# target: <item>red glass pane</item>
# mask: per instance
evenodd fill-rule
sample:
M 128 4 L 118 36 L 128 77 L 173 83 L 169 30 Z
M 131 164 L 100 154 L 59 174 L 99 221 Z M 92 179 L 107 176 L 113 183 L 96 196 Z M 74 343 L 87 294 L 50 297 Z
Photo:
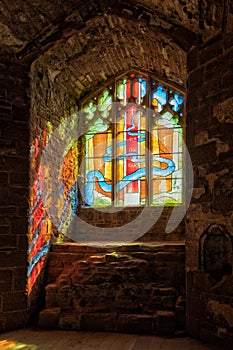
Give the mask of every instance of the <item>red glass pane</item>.
M 128 100 L 131 96 L 131 85 L 129 81 L 126 83 L 126 97 Z
M 127 109 L 126 122 L 127 131 L 126 136 L 126 154 L 133 153 L 139 154 L 138 153 L 138 138 L 137 134 L 138 128 L 138 124 L 136 112 L 137 110 L 135 106 L 131 106 Z M 137 163 L 131 161 L 132 157 L 128 157 L 126 161 L 126 175 L 128 175 L 134 173 L 138 168 L 138 167 Z M 139 188 L 138 187 L 138 181 L 133 182 L 127 186 L 127 193 L 133 193 L 138 192 Z
M 138 96 L 140 87 L 140 83 L 138 81 L 134 81 L 133 88 L 133 95 L 136 99 Z

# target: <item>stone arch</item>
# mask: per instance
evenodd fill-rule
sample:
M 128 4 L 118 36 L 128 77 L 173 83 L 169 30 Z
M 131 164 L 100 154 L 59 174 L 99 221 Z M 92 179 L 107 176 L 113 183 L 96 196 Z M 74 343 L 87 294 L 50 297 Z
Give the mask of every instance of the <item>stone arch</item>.
M 230 236 L 226 232 L 223 226 L 217 225 L 211 225 L 201 236 L 199 242 L 199 268 L 204 271 L 210 274 L 214 275 L 218 278 L 220 278 L 224 275 L 230 275 L 232 272 L 232 241 Z
M 136 18 L 134 14 L 134 6 L 131 15 L 127 12 L 120 11 L 113 7 L 109 10 L 103 8 L 98 11 L 88 1 L 88 5 L 94 11 L 86 12 L 87 7 L 84 2 L 80 8 L 84 18 L 80 23 L 79 12 L 75 9 L 58 21 L 53 36 L 46 32 L 43 38 L 39 36 L 34 42 L 18 55 L 23 60 L 27 60 L 28 49 L 34 60 L 31 66 L 30 76 L 31 80 L 31 120 L 30 118 L 32 155 L 37 154 L 36 162 L 38 161 L 51 131 L 59 125 L 72 113 L 77 111 L 77 106 L 82 99 L 96 89 L 104 86 L 106 82 L 124 72 L 133 69 L 141 70 L 159 77 L 164 82 L 185 90 L 186 82 L 186 52 L 189 48 L 191 43 L 196 40 L 196 35 L 191 30 L 187 29 L 189 40 L 182 43 L 180 35 L 187 30 L 178 24 L 175 32 L 173 25 L 151 14 L 155 11 L 150 11 L 151 15 L 146 19 L 144 10 L 140 9 Z M 184 240 L 184 220 L 174 232 L 168 235 L 164 234 L 167 222 L 172 212 L 172 207 L 165 207 L 160 221 L 146 234 L 145 241 L 160 240 Z M 130 221 L 139 214 L 141 210 L 137 210 L 130 215 L 127 211 L 123 212 L 119 220 Z M 31 178 L 37 180 L 37 162 L 31 166 Z M 90 210 L 85 212 L 91 221 L 96 221 L 96 214 Z M 53 235 L 58 235 L 55 229 L 48 220 L 48 226 Z M 75 150 L 69 154 L 75 158 Z M 108 222 L 109 218 L 103 218 Z

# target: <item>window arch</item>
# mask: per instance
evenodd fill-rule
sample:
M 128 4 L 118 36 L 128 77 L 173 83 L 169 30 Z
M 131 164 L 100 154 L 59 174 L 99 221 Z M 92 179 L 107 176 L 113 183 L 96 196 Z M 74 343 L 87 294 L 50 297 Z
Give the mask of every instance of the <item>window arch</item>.
M 86 132 L 81 141 L 81 146 L 84 151 L 79 160 L 79 175 L 82 180 L 81 193 L 83 206 L 95 207 L 118 206 L 141 206 L 146 205 L 153 206 L 168 205 L 172 206 L 182 203 L 183 190 L 183 152 L 182 145 L 184 122 L 184 93 L 179 89 L 170 86 L 144 73 L 131 72 L 117 78 L 111 83 L 94 95 L 85 100 L 82 105 L 82 119 L 86 127 Z

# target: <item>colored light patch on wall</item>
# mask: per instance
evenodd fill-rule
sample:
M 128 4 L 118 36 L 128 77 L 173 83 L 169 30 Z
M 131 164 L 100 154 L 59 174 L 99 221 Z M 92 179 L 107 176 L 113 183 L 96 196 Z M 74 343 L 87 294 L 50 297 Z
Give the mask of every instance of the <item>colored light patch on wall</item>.
M 49 201 L 49 193 L 45 193 L 45 178 L 48 182 L 50 172 L 49 169 L 52 164 L 41 164 L 41 154 L 49 138 L 48 131 L 53 132 L 50 124 L 47 129 L 43 130 L 41 137 L 35 139 L 33 143 L 31 158 L 31 168 L 34 173 L 34 180 L 31 187 L 30 202 L 28 242 L 29 243 L 28 254 L 28 270 L 27 274 L 28 278 L 27 290 L 29 295 L 42 270 L 50 245 L 50 241 L 55 232 L 59 234 L 58 241 L 62 241 L 69 226 L 77 207 L 77 187 L 78 165 L 78 148 L 76 142 L 64 156 L 61 172 L 61 179 L 60 194 L 61 204 L 59 208 L 59 198 L 57 203 L 60 222 L 57 228 L 54 227 L 45 209 Z M 52 187 L 52 178 L 50 180 Z
M 45 181 L 44 166 L 40 162 L 41 152 L 46 145 L 47 133 L 47 129 L 43 130 L 39 143 L 39 139 L 35 139 L 33 145 L 34 145 L 33 149 L 34 153 L 31 160 L 32 171 L 35 170 L 35 177 L 31 190 L 30 201 L 29 222 L 28 245 L 29 243 L 28 254 L 28 269 L 27 274 L 28 278 L 27 289 L 28 294 L 30 294 L 35 283 L 39 275 L 40 275 L 44 260 L 48 252 L 50 239 L 52 232 L 52 224 L 45 211 L 45 204 L 44 181 Z M 37 172 L 35 169 L 37 163 L 38 165 L 39 163 Z

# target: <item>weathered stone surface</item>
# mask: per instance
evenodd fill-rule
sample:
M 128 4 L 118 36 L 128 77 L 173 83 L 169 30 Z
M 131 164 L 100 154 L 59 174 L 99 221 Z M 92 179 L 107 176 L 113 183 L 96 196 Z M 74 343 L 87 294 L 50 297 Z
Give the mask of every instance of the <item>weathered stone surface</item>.
M 59 317 L 61 310 L 62 309 L 58 307 L 56 308 L 51 308 L 41 311 L 39 317 L 39 326 L 43 328 L 49 328 L 54 329 L 58 327 Z
M 77 315 L 75 314 L 62 314 L 59 318 L 58 328 L 60 329 L 67 330 L 80 330 L 80 321 Z
M 144 333 L 151 334 L 153 331 L 153 325 L 155 320 L 155 316 L 151 315 L 131 314 L 120 314 L 118 317 L 117 321 L 116 330 L 117 332 L 136 333 Z
M 175 316 L 174 312 L 162 311 L 158 311 L 156 316 L 155 331 L 157 333 L 161 335 L 170 335 L 170 336 L 174 335 L 176 325 L 175 324 Z
M 231 313 L 232 297 L 232 272 L 232 149 L 232 108 L 232 78 L 229 69 L 232 63 L 232 36 L 227 35 L 216 39 L 212 42 L 192 51 L 189 56 L 190 70 L 188 81 L 188 86 L 192 86 L 192 77 L 199 71 L 203 71 L 204 75 L 200 80 L 200 85 L 196 84 L 199 94 L 194 113 L 188 108 L 187 125 L 190 136 L 194 134 L 192 127 L 196 129 L 196 134 L 190 144 L 190 152 L 193 163 L 197 166 L 194 172 L 195 189 L 193 195 L 193 200 L 186 217 L 187 242 L 186 249 L 186 257 L 187 273 L 186 277 L 187 287 L 187 329 L 190 334 L 206 341 L 220 344 L 229 349 L 232 345 L 232 336 L 229 323 L 223 318 Z M 222 234 L 211 230 L 217 227 L 223 230 Z M 191 87 L 192 92 L 196 95 L 196 90 Z M 192 117 L 195 121 L 191 122 Z
M 117 315 L 113 313 L 86 313 L 81 316 L 81 328 L 82 330 L 107 331 L 114 331 L 116 326 L 116 319 Z
M 0 288 L 2 292 L 6 292 L 10 289 L 11 289 L 12 283 L 12 270 L 8 270 L 7 269 L 3 270 L 0 270 Z M 10 285 L 10 288 L 9 287 Z
M 178 244 L 162 246 L 142 243 L 117 248 L 114 252 L 111 248 L 96 248 L 96 252 L 83 246 L 65 244 L 53 247 L 53 252 L 49 253 L 48 262 L 49 279 L 51 283 L 46 286 L 46 310 L 52 307 L 59 307 L 67 320 L 59 320 L 59 327 L 68 327 L 69 322 L 75 327 L 80 324 L 81 329 L 123 331 L 130 332 L 153 333 L 154 315 L 157 311 L 170 311 L 175 310 L 176 297 L 184 287 L 184 259 L 183 246 Z M 51 263 L 53 272 L 57 265 L 64 267 L 57 271 L 57 275 L 51 282 L 50 269 Z M 66 262 L 70 253 L 72 257 L 72 265 L 63 264 L 63 258 Z M 76 262 L 73 254 L 76 250 Z

